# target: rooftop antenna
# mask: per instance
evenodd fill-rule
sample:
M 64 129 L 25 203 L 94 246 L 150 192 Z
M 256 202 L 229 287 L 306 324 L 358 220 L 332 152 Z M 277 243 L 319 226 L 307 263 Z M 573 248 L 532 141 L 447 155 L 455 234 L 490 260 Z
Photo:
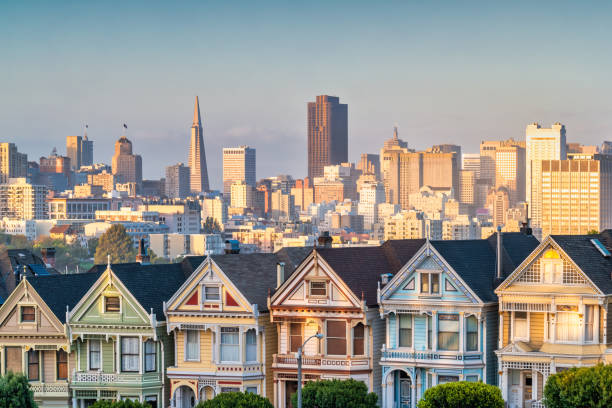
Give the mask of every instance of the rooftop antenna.
M 396 123 L 394 123 L 393 130 L 394 128 L 393 134 L 393 138 L 396 140 L 398 140 L 398 124 Z
M 85 126 L 83 139 L 86 140 L 88 140 L 87 132 L 88 126 L 87 122 L 85 125 Z

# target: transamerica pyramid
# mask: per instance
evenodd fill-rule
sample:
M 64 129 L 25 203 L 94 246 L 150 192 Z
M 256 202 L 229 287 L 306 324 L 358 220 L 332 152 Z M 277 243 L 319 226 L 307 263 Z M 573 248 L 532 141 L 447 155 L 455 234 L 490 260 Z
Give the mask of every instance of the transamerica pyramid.
M 191 137 L 188 164 L 190 168 L 190 189 L 192 193 L 199 193 L 209 191 L 209 182 L 203 136 L 203 131 L 198 98 L 196 95 L 194 111 L 194 117 L 191 132 Z

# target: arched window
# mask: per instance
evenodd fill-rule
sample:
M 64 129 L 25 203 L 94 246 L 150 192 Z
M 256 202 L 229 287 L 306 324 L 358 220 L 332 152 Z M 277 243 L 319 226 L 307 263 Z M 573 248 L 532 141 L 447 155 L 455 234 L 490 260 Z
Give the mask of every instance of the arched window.
M 364 340 L 365 334 L 365 329 L 363 323 L 358 323 L 353 329 L 353 355 L 359 356 L 365 354 Z

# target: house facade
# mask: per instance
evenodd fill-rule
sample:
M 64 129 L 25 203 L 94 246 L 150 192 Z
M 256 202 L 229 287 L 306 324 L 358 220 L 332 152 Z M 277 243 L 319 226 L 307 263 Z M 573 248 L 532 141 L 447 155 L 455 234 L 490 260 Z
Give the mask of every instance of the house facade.
M 609 307 L 612 291 L 612 282 L 610 275 L 612 268 L 612 237 L 609 230 L 599 235 L 569 236 L 548 236 L 516 269 L 496 290 L 499 300 L 499 334 L 497 355 L 499 362 L 499 384 L 504 398 L 510 408 L 527 407 L 543 407 L 542 397 L 544 385 L 550 375 L 574 366 L 590 366 L 600 363 L 611 363 L 612 359 L 609 349 L 612 338 L 611 312 Z
M 376 296 L 376 285 L 382 275 L 393 274 L 402 259 L 409 258 L 423 244 L 424 240 L 406 240 L 397 242 L 399 249 L 386 244 L 380 247 L 354 248 L 315 248 L 269 298 L 270 319 L 275 324 L 278 335 L 277 349 L 273 357 L 272 374 L 275 406 L 280 408 L 291 407 L 291 395 L 297 391 L 297 362 L 295 354 L 305 341 L 317 333 L 324 334 L 322 339 L 312 338 L 305 344 L 303 362 L 303 381 L 352 378 L 364 382 L 372 392 L 381 393 L 379 362 L 384 330 L 378 311 Z
M 496 361 L 494 352 L 497 338 L 497 300 L 493 291 L 497 274 L 504 276 L 504 271 L 511 271 L 537 244 L 537 240 L 531 236 L 520 234 L 503 234 L 506 238 L 498 252 L 496 240 L 428 241 L 420 249 L 379 292 L 380 316 L 385 321 L 385 336 L 380 363 L 382 371 L 382 391 L 381 406 L 385 408 L 414 408 L 427 389 L 438 384 L 457 381 L 480 381 L 496 385 L 497 377 Z

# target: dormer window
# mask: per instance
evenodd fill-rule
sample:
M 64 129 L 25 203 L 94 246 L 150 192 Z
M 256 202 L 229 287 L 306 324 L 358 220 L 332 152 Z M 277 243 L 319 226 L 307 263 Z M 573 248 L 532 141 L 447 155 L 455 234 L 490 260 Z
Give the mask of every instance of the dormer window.
M 106 296 L 104 300 L 105 302 L 105 306 L 104 308 L 105 312 L 111 313 L 115 313 L 120 312 L 120 298 L 117 296 Z
M 440 274 L 435 272 L 434 273 L 430 272 L 423 272 L 420 274 L 421 282 L 421 293 L 431 295 L 438 295 L 440 292 Z
M 218 286 L 205 286 L 204 289 L 204 301 L 219 301 L 220 299 L 220 287 Z
M 23 323 L 34 323 L 36 320 L 35 307 L 33 306 L 21 306 L 20 315 L 22 324 Z
M 327 283 L 324 281 L 311 281 L 310 284 L 310 296 L 315 297 L 326 297 L 327 295 Z

